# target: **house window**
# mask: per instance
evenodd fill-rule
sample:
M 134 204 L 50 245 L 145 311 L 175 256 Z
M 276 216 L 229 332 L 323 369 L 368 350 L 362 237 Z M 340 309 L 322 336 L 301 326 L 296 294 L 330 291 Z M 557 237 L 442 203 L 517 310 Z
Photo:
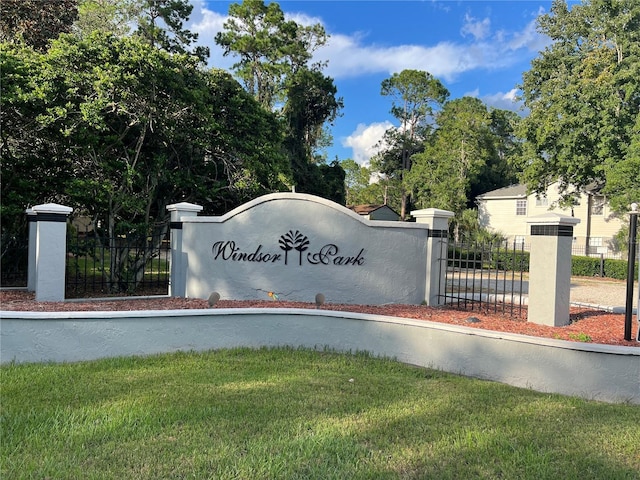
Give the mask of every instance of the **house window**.
M 536 197 L 536 206 L 540 207 L 541 206 L 548 206 L 548 199 L 546 195 L 542 195 L 544 196 Z
M 603 237 L 590 237 L 589 240 L 589 246 L 592 247 L 600 247 L 603 245 L 602 238 Z
M 516 203 L 516 215 L 525 215 L 527 214 L 526 209 L 527 211 L 527 200 L 525 199 L 523 200 L 517 200 Z
M 595 194 L 592 198 L 591 205 L 591 215 L 603 215 L 604 213 L 604 208 L 605 200 L 604 196 L 596 195 Z

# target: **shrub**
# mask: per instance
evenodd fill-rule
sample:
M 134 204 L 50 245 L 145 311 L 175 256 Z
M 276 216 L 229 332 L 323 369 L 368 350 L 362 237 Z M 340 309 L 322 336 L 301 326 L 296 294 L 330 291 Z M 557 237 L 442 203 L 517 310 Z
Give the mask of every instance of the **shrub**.
M 473 250 L 471 248 L 459 247 L 452 247 L 450 246 L 448 250 L 448 266 L 451 266 L 461 268 L 469 268 L 471 269 L 476 268 L 478 269 L 482 267 L 481 263 L 482 253 L 481 249 Z
M 507 249 L 496 252 L 492 256 L 491 268 L 495 268 L 499 270 L 516 271 L 523 271 L 528 272 L 530 263 L 530 253 L 525 251 L 519 251 L 512 249 Z
M 601 276 L 601 259 L 597 257 L 572 256 L 572 275 L 579 276 Z M 602 267 L 602 276 L 604 277 L 623 280 L 627 278 L 628 263 L 626 260 L 610 259 L 604 259 Z M 638 265 L 636 262 L 636 273 L 638 270 Z
M 577 256 L 572 256 L 572 275 L 581 276 L 600 276 L 600 258 L 593 257 Z
M 604 266 L 604 270 L 605 276 L 609 278 L 622 279 L 626 279 L 628 271 L 628 261 L 624 260 L 609 259 L 605 259 Z M 636 276 L 638 271 L 638 263 L 636 263 L 635 268 Z

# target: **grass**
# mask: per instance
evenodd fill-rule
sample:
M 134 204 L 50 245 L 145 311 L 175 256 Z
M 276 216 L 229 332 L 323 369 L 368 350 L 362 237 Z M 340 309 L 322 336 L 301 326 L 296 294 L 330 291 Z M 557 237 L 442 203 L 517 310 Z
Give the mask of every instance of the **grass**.
M 123 358 L 68 364 L 9 365 L 1 367 L 1 478 L 110 479 L 210 478 L 221 479 L 365 479 L 435 478 L 440 479 L 502 478 L 517 479 L 639 479 L 640 406 L 613 405 L 536 392 L 402 364 L 361 353 L 356 355 L 286 349 L 242 349 Z
M 78 272 L 82 274 L 93 275 L 102 275 L 102 267 L 106 273 L 110 271 L 110 256 L 107 252 L 100 261 L 93 257 L 89 256 L 72 256 L 67 259 L 67 270 L 71 273 Z M 159 275 L 166 274 L 169 270 L 169 261 L 165 258 L 153 257 L 146 262 L 145 269 L 145 274 L 152 275 Z
M 581 333 L 569 333 L 568 336 L 570 339 L 581 342 L 592 342 L 592 338 L 587 334 L 583 332 L 579 332 Z

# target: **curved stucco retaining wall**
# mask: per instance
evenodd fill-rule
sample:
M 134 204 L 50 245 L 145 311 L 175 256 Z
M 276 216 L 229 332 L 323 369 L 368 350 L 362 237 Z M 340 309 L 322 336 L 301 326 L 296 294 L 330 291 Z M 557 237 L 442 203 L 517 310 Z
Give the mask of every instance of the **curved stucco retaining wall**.
M 392 357 L 402 362 L 495 381 L 545 392 L 552 392 L 611 402 L 627 402 L 640 404 L 640 348 L 578 343 L 490 331 L 459 326 L 376 315 L 319 310 L 270 309 L 230 309 L 112 312 L 0 312 L 0 362 L 68 362 L 118 356 L 142 355 L 183 350 L 199 351 L 244 346 L 301 346 L 313 348 L 329 348 L 341 351 L 368 351 L 375 355 Z

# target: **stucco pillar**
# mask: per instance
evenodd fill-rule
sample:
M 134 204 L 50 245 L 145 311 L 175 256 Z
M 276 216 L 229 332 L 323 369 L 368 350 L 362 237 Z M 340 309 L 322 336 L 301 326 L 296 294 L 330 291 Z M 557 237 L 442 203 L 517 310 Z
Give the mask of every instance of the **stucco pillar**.
M 165 208 L 170 212 L 171 229 L 170 242 L 171 247 L 170 266 L 169 295 L 173 297 L 185 297 L 186 293 L 186 275 L 188 263 L 188 259 L 183 251 L 182 240 L 182 223 L 181 218 L 191 216 L 195 216 L 204 209 L 202 206 L 185 202 L 169 205 Z
M 36 213 L 32 208 L 28 208 L 25 212 L 27 214 L 28 228 L 28 258 L 27 281 L 27 290 L 35 293 L 36 283 L 36 236 L 37 232 Z
M 34 206 L 32 210 L 35 214 L 36 225 L 35 244 L 35 280 L 34 284 L 36 301 L 63 301 L 65 296 L 66 250 L 67 217 L 74 210 L 70 207 L 52 203 Z
M 563 326 L 569 324 L 571 268 L 571 254 L 573 238 L 573 228 L 581 221 L 577 218 L 553 213 L 528 218 L 527 222 L 530 226 L 530 257 L 528 321 L 539 324 L 553 326 Z
M 453 217 L 454 213 L 450 211 L 431 208 L 426 209 L 411 211 L 411 215 L 416 219 L 416 223 L 427 224 L 429 228 L 427 247 L 425 294 L 425 301 L 428 306 L 436 306 L 444 303 L 444 295 L 446 288 L 446 271 L 448 236 L 448 227 L 449 219 Z

